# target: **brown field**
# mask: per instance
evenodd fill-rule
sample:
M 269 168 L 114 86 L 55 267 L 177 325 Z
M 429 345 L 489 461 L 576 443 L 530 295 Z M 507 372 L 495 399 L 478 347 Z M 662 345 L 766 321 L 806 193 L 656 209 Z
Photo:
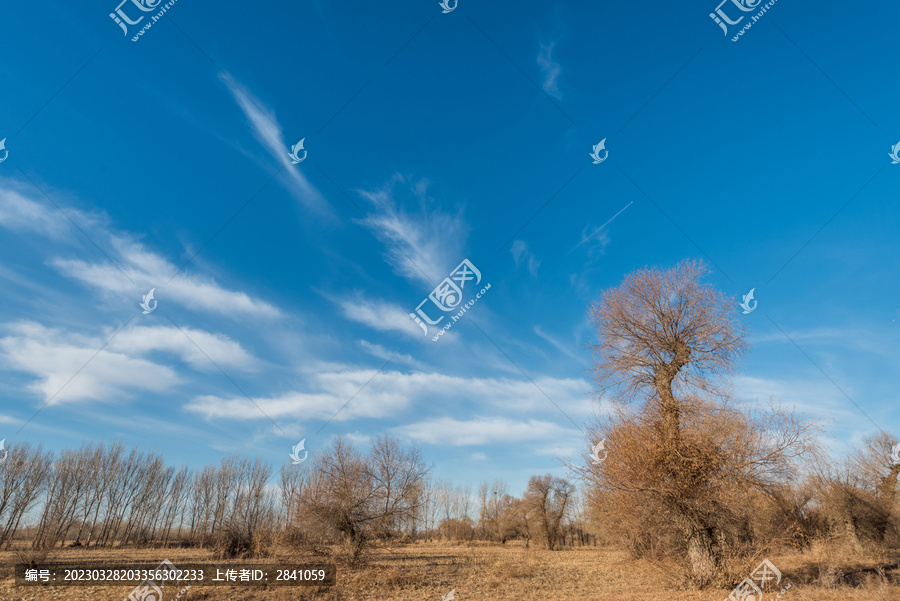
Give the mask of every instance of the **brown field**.
M 534 601 L 723 601 L 731 589 L 679 590 L 677 572 L 664 566 L 634 559 L 622 550 L 598 547 L 567 549 L 552 552 L 511 543 L 506 545 L 417 544 L 373 550 L 364 566 L 351 567 L 337 560 L 338 580 L 336 587 L 256 588 L 193 586 L 178 601 L 302 601 L 315 599 L 325 601 L 389 600 L 406 601 L 439 600 L 455 588 L 455 600 Z M 900 601 L 900 568 L 897 557 L 828 559 L 836 554 L 815 551 L 793 555 L 773 555 L 768 558 L 783 572 L 782 586 L 792 584 L 779 601 Z M 59 587 L 47 588 L 15 587 L 10 568 L 17 558 L 11 551 L 0 553 L 0 601 L 123 601 L 131 587 Z M 212 562 L 212 554 L 201 549 L 169 549 L 124 551 L 64 549 L 52 558 L 59 561 L 157 562 L 168 557 L 173 563 Z M 171 585 L 165 589 L 165 601 L 172 601 L 181 589 Z M 775 600 L 778 590 L 765 593 L 763 601 Z M 281 556 L 274 561 L 286 561 L 289 556 Z

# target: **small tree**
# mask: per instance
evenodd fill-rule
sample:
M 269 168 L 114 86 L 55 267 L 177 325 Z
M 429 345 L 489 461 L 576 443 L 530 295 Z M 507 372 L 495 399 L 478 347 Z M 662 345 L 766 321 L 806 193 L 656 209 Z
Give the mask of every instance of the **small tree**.
M 374 443 L 371 454 L 363 455 L 343 438 L 335 439 L 331 447 L 312 463 L 307 483 L 299 492 L 298 510 L 341 534 L 347 543 L 350 561 L 358 562 L 365 545 L 376 532 L 380 533 L 400 521 L 414 518 L 421 498 L 420 489 L 428 471 L 417 449 L 403 450 L 394 440 L 383 436 Z
M 834 463 L 823 461 L 816 466 L 814 484 L 821 503 L 821 511 L 833 535 L 857 552 L 862 551 L 864 542 L 896 546 L 900 540 L 900 504 L 897 497 L 897 485 L 900 463 L 894 461 L 891 455 L 897 439 L 885 433 L 880 433 L 864 440 L 861 448 L 856 450 L 847 458 Z
M 563 522 L 569 502 L 574 492 L 574 487 L 566 480 L 548 474 L 543 476 L 533 476 L 529 481 L 524 498 L 525 504 L 534 516 L 536 520 L 536 525 L 544 542 L 550 550 L 555 549 L 559 540 L 562 529 Z

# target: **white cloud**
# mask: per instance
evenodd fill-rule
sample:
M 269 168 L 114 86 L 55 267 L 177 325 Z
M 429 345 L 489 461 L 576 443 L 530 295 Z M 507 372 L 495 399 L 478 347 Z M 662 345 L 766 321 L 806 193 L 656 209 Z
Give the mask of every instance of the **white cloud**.
M 3 178 L 3 183 L 0 189 L 0 225 L 11 230 L 35 232 L 51 238 L 59 239 L 69 234 L 69 224 L 64 215 L 58 212 L 52 213 L 46 210 L 38 203 L 28 198 L 17 190 L 18 186 L 14 181 L 8 178 Z
M 227 87 L 250 123 L 255 138 L 264 145 L 271 155 L 279 161 L 291 182 L 290 190 L 294 197 L 308 207 L 321 211 L 327 208 L 327 203 L 318 190 L 307 179 L 300 170 L 299 165 L 294 165 L 289 156 L 290 148 L 304 136 L 290 142 L 283 139 L 280 125 L 278 125 L 273 111 L 265 106 L 229 75 L 221 74 L 220 79 Z M 305 149 L 309 145 L 304 143 Z
M 569 458 L 583 452 L 585 443 L 583 434 L 580 439 L 574 441 L 581 446 L 568 445 L 566 446 L 547 446 L 535 447 L 534 451 L 536 455 L 552 456 L 556 457 Z
M 155 352 L 173 354 L 196 369 L 207 371 L 215 369 L 210 363 L 210 358 L 221 367 L 249 371 L 257 369 L 260 362 L 226 336 L 193 329 L 183 330 L 197 343 L 197 347 L 175 327 L 126 327 L 113 337 L 114 329 L 101 337 L 86 336 L 48 327 L 32 322 L 18 322 L 5 325 L 8 335 L 0 339 L 0 355 L 6 359 L 8 368 L 33 375 L 37 380 L 28 387 L 46 400 L 62 390 L 53 402 L 84 400 L 109 400 L 139 391 L 160 392 L 166 391 L 185 381 L 173 368 L 151 360 L 148 355 Z
M 561 66 L 552 59 L 552 53 L 555 46 L 555 41 L 548 44 L 540 44 L 540 49 L 537 58 L 537 63 L 541 70 L 543 75 L 543 81 L 542 86 L 544 91 L 549 95 L 558 100 L 562 100 L 562 95 L 558 84 L 558 80 L 561 70 Z
M 528 250 L 526 243 L 520 240 L 515 240 L 511 246 L 511 251 L 514 261 L 517 267 L 522 261 L 526 264 L 528 269 L 532 276 L 536 276 L 538 267 L 540 266 L 540 261 L 537 261 L 533 253 Z
M 158 303 L 176 302 L 196 311 L 213 312 L 236 319 L 251 316 L 263 318 L 276 318 L 281 316 L 281 312 L 269 303 L 253 298 L 243 292 L 228 290 L 211 279 L 183 272 L 173 279 L 178 267 L 140 245 L 121 237 L 116 237 L 111 241 L 118 252 L 119 263 L 122 271 L 108 263 L 90 263 L 75 259 L 53 259 L 49 263 L 63 275 L 77 280 L 108 293 L 113 293 L 123 299 L 137 299 L 151 288 L 156 288 L 154 295 Z M 142 287 L 136 291 L 132 282 Z M 122 276 L 123 271 L 131 281 Z
M 280 418 L 311 419 L 330 419 L 333 415 L 336 421 L 344 421 L 357 418 L 379 418 L 394 414 L 408 407 L 412 397 L 408 394 L 409 382 L 403 390 L 404 376 L 395 372 L 378 373 L 371 369 L 366 370 L 349 368 L 345 370 L 311 374 L 309 385 L 313 392 L 291 392 L 280 396 L 267 398 L 254 398 L 252 403 L 242 396 L 225 399 L 210 395 L 196 397 L 189 402 L 186 408 L 207 418 L 219 418 L 237 420 L 264 419 L 268 416 L 275 421 Z M 400 390 L 394 387 L 401 384 Z
M 427 366 L 414 358 L 410 354 L 396 352 L 379 345 L 370 343 L 364 340 L 360 340 L 360 346 L 372 355 L 385 360 L 391 360 L 395 364 L 404 364 L 423 371 L 427 371 Z
M 336 301 L 343 315 L 347 318 L 380 331 L 396 331 L 417 338 L 425 339 L 425 335 L 420 328 L 409 316 L 412 310 L 407 310 L 398 305 L 384 301 L 365 299 L 360 293 L 355 296 Z
M 583 438 L 581 432 L 572 428 L 566 428 L 552 422 L 535 420 L 519 421 L 501 417 L 478 417 L 468 420 L 460 420 L 450 417 L 441 417 L 399 427 L 392 429 L 396 434 L 409 438 L 417 442 L 438 445 L 470 446 L 474 445 L 519 443 L 552 439 Z
M 229 290 L 217 284 L 214 280 L 183 272 L 163 287 L 178 271 L 178 267 L 157 254 L 146 249 L 129 235 L 111 230 L 107 224 L 108 219 L 103 214 L 90 214 L 68 207 L 62 208 L 78 224 L 79 228 L 113 258 L 115 265 L 104 259 L 97 263 L 58 257 L 49 260 L 49 264 L 65 276 L 80 281 L 105 293 L 112 294 L 136 307 L 141 295 L 156 287 L 155 297 L 162 302 L 164 298 L 180 303 L 194 310 L 219 313 L 237 319 L 249 316 L 268 318 L 280 317 L 281 313 L 276 307 L 242 292 Z M 74 230 L 69 221 L 58 209 L 29 196 L 25 187 L 8 178 L 4 178 L 0 190 L 0 226 L 15 230 L 31 231 L 52 239 L 73 243 L 80 242 L 83 234 Z
M 363 433 L 355 432 L 343 434 L 344 438 L 349 442 L 358 448 L 368 447 L 374 442 L 374 437 Z
M 592 255 L 596 252 L 603 253 L 606 247 L 611 242 L 607 232 L 603 226 L 591 229 L 590 226 L 586 226 L 583 230 L 581 239 L 575 248 L 587 243 L 591 243 L 589 247 L 589 254 Z
M 386 245 L 386 258 L 397 274 L 415 282 L 425 283 L 429 288 L 448 275 L 464 258 L 462 250 L 468 228 L 460 214 L 450 214 L 429 206 L 434 204 L 427 195 L 427 181 L 421 180 L 410 186 L 401 176 L 396 175 L 391 182 L 380 189 L 358 192 L 373 204 L 374 210 L 367 219 L 361 219 L 356 222 L 367 227 Z M 394 197 L 394 190 L 398 185 L 407 186 L 418 201 L 422 213 L 414 214 L 401 207 Z
M 186 408 L 207 417 L 238 420 L 264 418 L 254 403 L 271 418 L 328 419 L 347 403 L 334 420 L 343 421 L 359 418 L 384 418 L 416 406 L 434 406 L 437 402 L 454 400 L 459 391 L 464 390 L 468 400 L 477 406 L 517 412 L 541 412 L 565 419 L 555 404 L 574 420 L 585 419 L 591 414 L 590 385 L 583 380 L 536 377 L 534 381 L 499 378 L 467 378 L 431 372 L 404 373 L 388 370 L 382 371 L 346 366 L 319 366 L 309 373 L 307 390 L 290 392 L 279 396 L 254 398 L 252 403 L 242 396 L 224 398 L 208 395 L 194 398 Z
M 767 333 L 752 332 L 751 339 L 754 344 L 775 343 L 786 344 L 816 342 L 819 347 L 829 346 L 868 352 L 892 359 L 896 359 L 896 353 L 892 344 L 892 340 L 883 335 L 884 331 L 869 329 L 853 328 L 817 327 L 804 330 L 788 330 L 783 333 L 776 329 L 772 329 Z
M 108 220 L 103 214 L 86 212 L 69 206 L 61 207 L 62 211 L 45 203 L 43 194 L 31 184 L 21 182 L 9 177 L 0 177 L 0 226 L 15 231 L 33 232 L 58 241 L 77 242 L 84 241 L 83 234 L 76 234 L 76 225 L 83 230 L 91 230 L 105 227 Z M 58 191 L 51 191 L 56 195 Z
M 115 337 L 107 348 L 120 351 L 130 356 L 140 355 L 155 351 L 168 352 L 176 355 L 194 368 L 200 370 L 210 370 L 215 369 L 210 360 L 222 368 L 231 368 L 243 371 L 255 371 L 259 366 L 259 361 L 244 350 L 240 344 L 223 335 L 190 328 L 136 326 L 127 328 Z
M 88 399 L 109 400 L 137 391 L 163 392 L 180 383 L 181 379 L 171 367 L 156 364 L 148 360 L 101 348 L 106 340 L 69 334 L 31 322 L 8 324 L 10 335 L 0 338 L 0 353 L 5 359 L 9 368 L 31 374 L 38 379 L 28 387 L 46 401 L 55 395 L 53 403 L 68 402 Z

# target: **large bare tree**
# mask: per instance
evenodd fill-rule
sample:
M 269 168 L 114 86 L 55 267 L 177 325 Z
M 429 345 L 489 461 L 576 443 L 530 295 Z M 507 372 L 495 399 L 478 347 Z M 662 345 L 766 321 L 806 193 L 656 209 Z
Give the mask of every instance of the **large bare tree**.
M 703 263 L 685 261 L 673 268 L 664 270 L 647 268 L 628 275 L 620 286 L 605 291 L 600 301 L 591 306 L 589 314 L 596 328 L 597 343 L 592 345 L 595 361 L 594 374 L 604 392 L 609 391 L 626 400 L 649 397 L 658 406 L 666 436 L 673 443 L 678 442 L 680 414 L 689 395 L 721 393 L 722 383 L 731 375 L 737 360 L 746 350 L 743 327 L 736 321 L 733 306 L 722 293 L 701 281 L 708 271 Z
M 602 505 L 612 527 L 629 534 L 625 537 L 634 549 L 664 549 L 687 556 L 691 582 L 703 586 L 714 580 L 728 540 L 746 536 L 746 512 L 742 513 L 740 497 L 748 488 L 765 489 L 788 477 L 790 460 L 806 450 L 806 427 L 789 414 L 777 411 L 762 420 L 732 409 L 729 402 L 730 377 L 747 348 L 744 329 L 737 320 L 734 302 L 703 280 L 708 271 L 702 262 L 685 261 L 669 269 L 645 268 L 627 276 L 619 286 L 604 292 L 600 301 L 591 306 L 589 313 L 596 328 L 596 343 L 592 345 L 599 391 L 616 401 L 617 410 L 591 432 L 590 445 L 606 439 L 607 455 L 590 467 L 595 506 Z

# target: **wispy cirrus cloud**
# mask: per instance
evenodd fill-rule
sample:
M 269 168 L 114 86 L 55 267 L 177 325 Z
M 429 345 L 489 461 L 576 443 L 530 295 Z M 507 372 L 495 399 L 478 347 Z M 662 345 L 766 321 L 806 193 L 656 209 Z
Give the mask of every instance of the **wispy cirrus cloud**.
M 239 84 L 228 74 L 220 74 L 220 80 L 225 84 L 249 122 L 254 136 L 280 164 L 290 183 L 289 189 L 295 198 L 309 208 L 322 212 L 329 211 L 329 205 L 317 188 L 304 176 L 298 165 L 293 164 L 289 156 L 289 147 L 298 141 L 303 135 L 292 141 L 285 140 L 273 110 L 265 106 L 243 86 Z
M 465 390 L 467 399 L 480 408 L 490 407 L 498 413 L 517 412 L 544 413 L 568 421 L 549 400 L 548 396 L 573 419 L 588 419 L 592 406 L 589 397 L 590 385 L 584 380 L 534 376 L 534 381 L 508 378 L 479 378 L 454 376 L 431 371 L 402 372 L 388 368 L 382 371 L 354 366 L 322 365 L 305 374 L 304 390 L 266 397 L 255 397 L 252 403 L 242 396 L 227 398 L 210 395 L 199 396 L 191 400 L 185 408 L 208 418 L 235 420 L 260 420 L 267 415 L 274 419 L 329 419 L 351 399 L 350 403 L 334 417 L 337 422 L 361 418 L 382 418 L 393 417 L 410 408 L 432 406 L 443 401 L 449 402 L 458 398 L 456 391 Z
M 537 260 L 535 256 L 528 248 L 526 243 L 520 240 L 515 240 L 511 246 L 511 252 L 514 262 L 518 267 L 520 263 L 525 264 L 532 276 L 536 276 L 538 268 L 541 262 Z
M 162 393 L 186 381 L 185 376 L 173 367 L 161 363 L 156 354 L 178 357 L 194 369 L 209 372 L 215 369 L 210 359 L 221 367 L 245 372 L 257 370 L 260 362 L 227 336 L 185 327 L 184 332 L 174 327 L 141 326 L 125 328 L 110 340 L 113 330 L 101 336 L 81 334 L 32 322 L 16 322 L 3 325 L 6 334 L 0 340 L 0 357 L 4 358 L 8 369 L 28 374 L 36 379 L 27 387 L 45 400 L 52 398 L 54 403 L 90 400 L 107 401 L 142 392 Z
M 412 383 L 397 372 L 386 371 L 373 378 L 374 370 L 351 367 L 347 367 L 307 375 L 306 391 L 294 391 L 275 396 L 254 398 L 252 403 L 242 396 L 224 398 L 212 395 L 202 395 L 191 400 L 186 406 L 186 410 L 202 415 L 208 419 L 251 420 L 289 418 L 306 420 L 313 419 L 327 420 L 336 414 L 335 421 L 345 421 L 358 418 L 381 418 L 393 415 L 409 407 L 412 397 L 407 392 Z M 398 389 L 397 385 L 405 382 L 406 386 Z M 420 373 L 419 378 L 427 377 Z
M 13 231 L 33 233 L 58 241 L 65 241 L 73 236 L 75 229 L 73 221 L 81 227 L 91 229 L 104 225 L 107 221 L 103 215 L 85 212 L 71 207 L 65 207 L 65 215 L 59 210 L 35 199 L 36 191 L 33 186 L 25 184 L 9 177 L 2 177 L 0 181 L 0 226 Z
M 444 417 L 426 420 L 392 429 L 394 433 L 421 443 L 437 445 L 470 446 L 476 445 L 521 443 L 548 440 L 564 440 L 579 439 L 583 437 L 581 432 L 573 428 L 567 428 L 552 422 L 537 420 L 517 420 L 498 416 L 490 417 L 476 417 L 464 420 L 451 417 Z
M 179 329 L 173 326 L 132 326 L 122 331 L 112 340 L 107 348 L 131 356 L 140 356 L 155 352 L 163 352 L 176 355 L 193 368 L 202 371 L 214 371 L 215 367 L 211 361 L 220 367 L 247 372 L 257 371 L 262 363 L 247 351 L 237 342 L 223 334 L 185 327 Z
M 422 293 L 426 293 L 464 259 L 463 247 L 468 229 L 461 210 L 456 213 L 445 212 L 428 194 L 428 180 L 422 179 L 411 182 L 396 173 L 389 182 L 379 188 L 357 191 L 372 206 L 366 218 L 355 220 L 357 224 L 364 226 L 385 246 L 385 260 L 398 275 L 418 285 L 424 284 Z M 387 301 L 367 298 L 357 291 L 335 301 L 344 317 L 383 332 L 396 331 L 422 341 L 427 339 L 423 331 L 410 317 L 414 307 L 403 307 Z
M 630 202 L 604 223 L 598 227 L 587 226 L 583 229 L 581 239 L 577 245 L 573 247 L 572 252 L 583 245 L 587 245 L 588 256 L 591 257 L 596 253 L 603 254 L 607 245 L 610 243 L 607 226 L 627 209 L 634 202 Z
M 559 63 L 553 60 L 552 55 L 556 42 L 551 42 L 547 44 L 541 43 L 539 51 L 536 59 L 543 76 L 542 89 L 550 96 L 558 100 L 562 100 L 562 94 L 560 90 L 558 81 L 561 71 L 561 67 Z
M 410 317 L 411 311 L 399 305 L 385 301 L 367 298 L 358 293 L 342 299 L 335 301 L 344 317 L 383 332 L 393 331 L 401 333 L 417 338 L 425 337 L 422 331 Z
M 131 280 L 140 286 L 143 294 L 150 288 L 156 288 L 155 296 L 158 301 L 165 299 L 182 305 L 194 311 L 215 313 L 235 319 L 251 316 L 263 318 L 279 318 L 283 313 L 275 306 L 240 291 L 230 290 L 220 285 L 212 278 L 186 273 L 179 274 L 174 280 L 170 278 L 179 270 L 176 266 L 155 253 L 145 250 L 141 244 L 120 238 L 115 242 L 122 271 L 107 263 L 91 263 L 78 259 L 51 259 L 50 264 L 62 275 L 80 281 L 104 292 L 117 294 L 122 297 L 135 297 L 136 292 Z M 123 271 L 131 281 L 123 276 Z
M 135 299 L 155 286 L 157 299 L 164 297 L 196 311 L 217 313 L 239 319 L 249 316 L 268 318 L 282 317 L 281 311 L 272 305 L 241 291 L 229 290 L 211 278 L 184 271 L 172 279 L 180 268 L 159 254 L 146 248 L 129 234 L 113 230 L 109 225 L 109 220 L 103 213 L 90 213 L 67 206 L 53 207 L 33 187 L 9 178 L 1 178 L 0 183 L 0 226 L 13 231 L 38 234 L 53 244 L 48 246 L 48 264 L 64 276 L 81 282 L 105 294 L 112 294 L 136 307 Z M 102 249 L 109 259 L 96 262 L 57 256 L 62 253 L 61 244 L 74 246 L 83 245 L 88 239 Z
M 809 415 L 838 420 L 844 423 L 857 423 L 863 425 L 868 421 L 838 389 L 827 380 L 798 378 L 794 379 L 784 379 L 741 375 L 734 378 L 734 385 L 740 399 L 763 403 L 773 402 L 777 405 L 787 408 L 794 408 Z M 848 393 L 853 394 L 853 390 L 845 389 Z
M 582 357 L 573 352 L 572 348 L 579 348 L 574 344 L 568 345 L 564 344 L 546 332 L 538 325 L 533 328 L 536 334 L 548 342 L 558 350 L 587 367 L 586 362 L 590 362 L 590 356 L 586 355 Z
M 368 341 L 360 340 L 360 346 L 372 355 L 384 360 L 390 360 L 396 364 L 404 364 L 417 369 L 425 371 L 428 368 L 423 363 L 417 360 L 408 354 L 390 350 L 381 345 L 369 343 Z M 421 330 L 417 330 L 421 334 Z
M 596 253 L 603 254 L 610 241 L 608 233 L 603 227 L 592 228 L 587 225 L 583 230 L 581 239 L 577 245 L 573 249 L 573 250 L 587 244 L 588 251 L 588 255 L 592 256 Z
M 468 230 L 461 211 L 454 214 L 445 212 L 427 195 L 428 180 L 419 180 L 410 184 L 401 175 L 395 175 L 389 183 L 375 190 L 360 190 L 360 194 L 372 203 L 373 209 L 367 219 L 356 220 L 371 230 L 386 246 L 386 259 L 397 274 L 410 280 L 432 286 L 445 276 L 463 259 L 462 250 Z M 411 194 L 418 204 L 418 212 L 411 211 L 396 198 L 401 193 Z
M 0 339 L 0 353 L 10 369 L 32 375 L 36 380 L 27 387 L 44 400 L 56 403 L 90 400 L 111 400 L 142 391 L 161 393 L 181 383 L 182 379 L 174 369 L 145 359 L 107 350 L 98 351 L 106 340 L 68 333 L 34 323 L 19 323 L 7 326 L 9 334 Z

